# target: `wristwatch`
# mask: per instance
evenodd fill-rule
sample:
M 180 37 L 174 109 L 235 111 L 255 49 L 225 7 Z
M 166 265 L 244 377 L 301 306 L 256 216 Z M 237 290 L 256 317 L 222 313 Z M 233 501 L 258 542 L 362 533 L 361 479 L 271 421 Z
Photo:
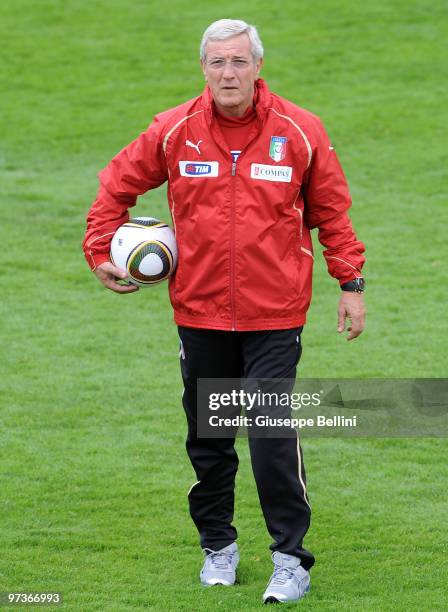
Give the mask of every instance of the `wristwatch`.
M 363 293 L 365 289 L 365 281 L 363 277 L 358 277 L 353 280 L 345 283 L 340 286 L 341 290 L 351 292 Z

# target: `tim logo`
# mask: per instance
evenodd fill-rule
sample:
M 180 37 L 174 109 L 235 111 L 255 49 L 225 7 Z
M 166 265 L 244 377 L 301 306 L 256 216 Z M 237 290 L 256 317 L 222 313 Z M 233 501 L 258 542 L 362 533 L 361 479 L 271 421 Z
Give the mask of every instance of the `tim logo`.
M 218 177 L 219 163 L 215 161 L 209 162 L 179 161 L 179 167 L 181 176 L 190 177 L 203 177 L 207 178 L 214 177 Z
M 185 168 L 186 174 L 191 175 L 206 175 L 211 173 L 211 167 L 209 164 L 189 163 L 191 164 L 187 164 Z

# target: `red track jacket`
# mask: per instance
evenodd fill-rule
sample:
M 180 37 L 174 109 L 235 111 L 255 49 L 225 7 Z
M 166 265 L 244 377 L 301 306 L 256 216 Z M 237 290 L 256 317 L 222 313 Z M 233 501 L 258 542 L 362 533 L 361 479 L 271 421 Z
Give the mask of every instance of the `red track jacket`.
M 183 326 L 238 331 L 290 328 L 304 324 L 311 298 L 313 253 L 310 230 L 317 227 L 330 274 L 343 283 L 361 275 L 364 245 L 357 240 L 347 213 L 351 202 L 345 177 L 321 121 L 313 114 L 270 92 L 263 79 L 256 81 L 256 121 L 246 145 L 235 163 L 214 117 L 211 93 L 207 87 L 201 96 L 156 116 L 147 130 L 120 152 L 100 174 L 100 189 L 87 217 L 88 226 L 83 246 L 88 263 L 92 269 L 109 259 L 110 242 L 116 228 L 128 220 L 128 208 L 135 205 L 137 196 L 168 181 L 167 195 L 179 251 L 178 268 L 168 283 L 176 323 Z

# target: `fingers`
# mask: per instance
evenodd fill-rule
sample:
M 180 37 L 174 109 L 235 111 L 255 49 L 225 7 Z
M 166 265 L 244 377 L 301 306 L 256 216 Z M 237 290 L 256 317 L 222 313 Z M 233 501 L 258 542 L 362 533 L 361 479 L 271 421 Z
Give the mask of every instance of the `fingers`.
M 103 284 L 105 287 L 115 292 L 120 294 L 131 293 L 138 291 L 139 287 L 131 284 L 127 285 L 122 285 L 118 283 L 112 279 L 108 279 L 103 282 Z
M 347 331 L 349 332 L 347 339 L 349 341 L 356 338 L 363 332 L 365 325 L 365 309 L 360 312 L 355 314 L 350 315 L 351 324 Z
M 340 334 L 344 331 L 345 327 L 345 323 L 346 313 L 345 309 L 339 309 L 338 312 L 338 325 L 337 330 Z
M 125 280 L 128 276 L 127 272 L 113 265 L 111 265 L 111 269 L 108 271 L 114 276 L 122 280 Z
M 105 262 L 97 267 L 94 271 L 99 281 L 107 288 L 119 294 L 132 293 L 138 291 L 139 287 L 132 284 L 122 284 L 116 281 L 122 281 L 128 278 L 128 275 L 126 271 L 121 269 L 109 262 Z
M 365 318 L 366 312 L 362 294 L 360 294 L 347 292 L 342 294 L 338 309 L 338 332 L 341 333 L 345 330 L 345 325 L 346 319 L 350 319 L 350 325 L 347 329 L 348 333 L 347 340 L 350 341 L 358 337 L 363 331 L 365 324 Z
M 348 329 L 349 334 L 348 332 L 347 340 L 349 341 L 356 338 L 357 337 L 363 332 L 364 327 L 364 323 L 363 319 L 357 317 L 353 317 L 352 320 L 351 325 Z
M 126 271 L 116 266 L 110 262 L 105 262 L 96 268 L 95 272 L 100 279 L 106 277 L 114 277 L 122 280 L 126 279 L 128 275 Z

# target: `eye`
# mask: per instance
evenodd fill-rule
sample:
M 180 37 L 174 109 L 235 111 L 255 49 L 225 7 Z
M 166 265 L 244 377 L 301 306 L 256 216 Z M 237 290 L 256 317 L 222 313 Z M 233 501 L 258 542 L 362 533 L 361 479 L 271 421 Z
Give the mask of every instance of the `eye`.
M 220 59 L 215 59 L 217 60 L 211 60 L 209 64 L 210 67 L 215 68 L 220 68 L 224 66 L 225 65 L 225 61 Z

